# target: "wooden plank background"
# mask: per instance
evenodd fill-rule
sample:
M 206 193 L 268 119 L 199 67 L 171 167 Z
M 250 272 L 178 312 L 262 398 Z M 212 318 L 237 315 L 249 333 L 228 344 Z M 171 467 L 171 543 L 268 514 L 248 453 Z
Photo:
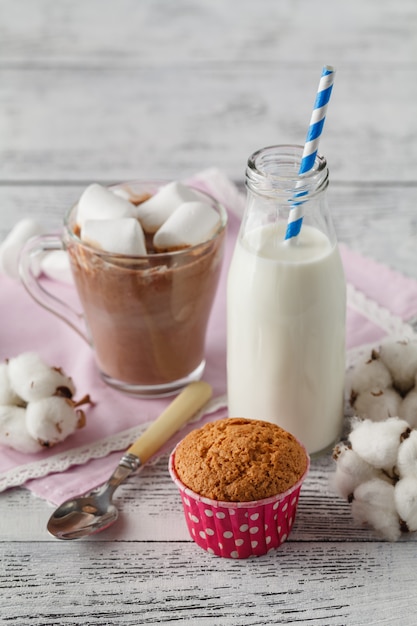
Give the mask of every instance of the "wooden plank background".
M 329 162 L 331 174 L 329 197 L 339 240 L 416 278 L 417 204 L 417 5 L 414 0 L 352 0 L 348 2 L 297 0 L 117 0 L 0 0 L 0 238 L 23 216 L 35 216 L 52 228 L 58 227 L 66 210 L 90 181 L 110 182 L 142 177 L 179 178 L 214 165 L 241 185 L 248 156 L 256 149 L 273 143 L 303 143 L 322 64 L 334 64 L 338 71 L 321 147 Z M 183 527 L 179 500 L 166 472 L 166 457 L 120 488 L 117 500 L 123 514 L 117 526 L 91 539 L 74 542 L 56 542 L 44 532 L 51 508 L 22 488 L 0 494 L 0 622 L 20 625 L 181 623 L 199 626 L 264 626 L 268 624 L 373 625 L 415 625 L 417 604 L 415 592 L 417 547 L 413 534 L 393 545 L 379 540 L 371 531 L 353 524 L 348 505 L 335 497 L 329 483 L 334 464 L 328 455 L 315 461 L 301 496 L 297 522 L 289 541 L 278 551 L 260 559 L 238 562 L 210 557 L 189 540 Z M 141 533 L 144 524 L 154 523 L 156 540 Z M 177 539 L 163 540 L 167 528 Z

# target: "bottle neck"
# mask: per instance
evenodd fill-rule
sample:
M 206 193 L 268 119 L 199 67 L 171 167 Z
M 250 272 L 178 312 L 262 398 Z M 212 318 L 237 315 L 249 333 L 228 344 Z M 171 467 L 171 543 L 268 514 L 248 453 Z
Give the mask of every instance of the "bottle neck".
M 303 152 L 302 146 L 288 145 L 277 145 L 260 149 L 249 157 L 246 170 L 246 186 L 251 193 L 275 199 L 279 201 L 290 201 L 294 198 L 307 197 L 311 199 L 326 190 L 329 180 L 329 174 L 326 159 L 322 156 L 316 156 L 312 170 L 302 175 L 298 174 Z
M 336 243 L 336 237 L 330 213 L 328 209 L 326 190 L 330 181 L 326 159 L 320 155 L 316 157 L 313 168 L 302 176 L 298 174 L 303 151 L 303 146 L 279 145 L 264 148 L 256 152 L 249 158 L 246 173 L 247 200 L 246 207 L 239 234 L 241 240 L 249 233 L 264 226 L 270 229 L 272 224 L 276 225 L 277 232 L 281 232 L 288 225 L 290 212 L 296 207 L 302 217 L 300 239 L 306 233 L 306 229 L 313 227 L 326 235 L 332 245 Z

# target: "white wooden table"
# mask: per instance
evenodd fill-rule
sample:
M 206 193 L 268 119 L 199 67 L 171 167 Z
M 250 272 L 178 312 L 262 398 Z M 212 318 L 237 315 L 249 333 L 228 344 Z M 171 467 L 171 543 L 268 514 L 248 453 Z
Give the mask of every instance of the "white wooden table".
M 31 213 L 53 227 L 59 224 L 65 210 L 92 180 L 105 183 L 148 176 L 178 178 L 215 165 L 237 182 L 242 182 L 247 157 L 256 149 L 272 143 L 303 143 L 322 64 L 334 64 L 338 71 L 321 147 L 331 166 L 330 200 L 339 240 L 417 279 L 417 5 L 414 0 L 352 0 L 346 3 L 332 1 L 250 0 L 117 0 L 0 0 L 0 234 L 2 238 L 18 219 Z M 334 467 L 329 455 L 315 461 L 302 493 L 296 525 L 288 542 L 280 550 L 257 560 L 236 561 L 214 558 L 196 547 L 184 534 L 178 498 L 166 471 L 166 457 L 120 488 L 117 499 L 123 516 L 114 528 L 89 539 L 62 543 L 49 537 L 44 526 L 52 509 L 23 488 L 0 493 L 0 623 L 17 625 L 181 623 L 195 625 L 325 624 L 329 625 L 416 624 L 417 542 L 413 534 L 394 544 L 378 540 L 371 531 L 353 524 L 348 505 L 334 495 L 327 482 Z M 164 501 L 176 540 L 136 540 L 144 507 L 149 520 Z

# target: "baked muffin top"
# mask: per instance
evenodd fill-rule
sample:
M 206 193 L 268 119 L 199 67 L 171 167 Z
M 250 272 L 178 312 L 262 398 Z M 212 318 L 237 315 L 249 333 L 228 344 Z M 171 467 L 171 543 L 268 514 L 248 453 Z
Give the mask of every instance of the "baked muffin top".
M 210 423 L 189 433 L 178 445 L 175 452 L 175 467 L 178 477 L 186 486 L 202 496 L 219 501 L 244 502 L 263 499 L 284 492 L 295 484 L 302 476 L 307 468 L 307 456 L 305 451 L 293 435 L 276 425 L 268 422 L 243 418 L 225 418 Z

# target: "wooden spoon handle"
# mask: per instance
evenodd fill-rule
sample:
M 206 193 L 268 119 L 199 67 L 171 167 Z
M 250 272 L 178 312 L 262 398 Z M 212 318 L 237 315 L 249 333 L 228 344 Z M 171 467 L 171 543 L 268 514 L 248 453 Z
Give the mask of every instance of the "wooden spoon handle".
M 143 464 L 168 441 L 170 437 L 174 434 L 199 410 L 208 402 L 212 395 L 212 389 L 210 385 L 203 381 L 197 381 L 189 384 L 160 415 L 132 445 L 126 452 L 137 456 Z

